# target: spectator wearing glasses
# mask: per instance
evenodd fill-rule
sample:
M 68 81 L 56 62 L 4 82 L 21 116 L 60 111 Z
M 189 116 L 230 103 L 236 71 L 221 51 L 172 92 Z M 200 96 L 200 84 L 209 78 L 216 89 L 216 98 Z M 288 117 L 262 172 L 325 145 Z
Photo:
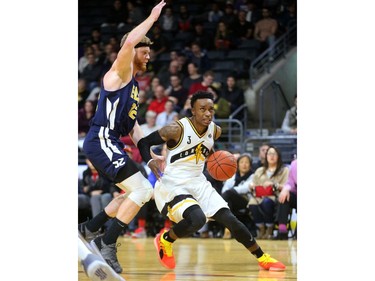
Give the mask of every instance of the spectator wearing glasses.
M 253 194 L 253 195 L 249 201 L 249 208 L 259 231 L 257 237 L 259 239 L 273 239 L 273 234 L 275 217 L 276 203 L 276 197 L 287 181 L 289 170 L 283 163 L 280 151 L 274 146 L 269 146 L 268 150 L 267 150 L 264 164 L 255 171 L 253 179 L 249 186 L 250 190 Z

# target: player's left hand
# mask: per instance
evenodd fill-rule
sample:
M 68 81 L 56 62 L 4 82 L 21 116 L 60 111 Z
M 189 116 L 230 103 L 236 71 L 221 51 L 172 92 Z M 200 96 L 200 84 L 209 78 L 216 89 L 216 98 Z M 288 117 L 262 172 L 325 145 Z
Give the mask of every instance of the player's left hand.
M 155 154 L 151 149 L 151 155 L 152 159 L 156 160 L 158 164 L 159 169 L 163 174 L 166 165 L 165 158 L 165 156 L 161 155 L 159 155 Z
M 148 164 L 148 166 L 151 170 L 157 179 L 158 180 L 160 180 L 161 177 L 161 173 L 164 171 L 163 162 L 165 163 L 166 162 L 160 159 L 155 159 L 153 158 Z M 162 156 L 158 156 L 163 158 L 165 158 Z

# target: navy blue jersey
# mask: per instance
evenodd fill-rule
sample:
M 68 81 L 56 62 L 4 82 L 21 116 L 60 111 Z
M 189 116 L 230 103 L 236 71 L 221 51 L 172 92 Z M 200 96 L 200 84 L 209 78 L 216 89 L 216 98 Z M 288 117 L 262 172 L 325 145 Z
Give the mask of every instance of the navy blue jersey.
M 90 129 L 84 140 L 83 149 L 86 155 L 98 171 L 107 176 L 110 180 L 115 180 L 117 173 L 125 164 L 128 159 L 127 153 L 123 151 L 124 145 L 120 140 L 120 136 L 126 136 L 133 128 L 136 121 L 138 105 L 138 92 L 139 90 L 137 81 L 133 78 L 125 87 L 115 91 L 107 91 L 101 88 L 100 95 L 96 111 L 91 123 Z
M 106 127 L 114 131 L 123 136 L 127 136 L 133 128 L 136 120 L 138 107 L 138 94 L 139 90 L 138 83 L 133 76 L 132 79 L 125 87 L 115 91 L 106 91 L 102 86 L 100 91 L 99 98 L 95 115 L 92 120 L 92 125 Z

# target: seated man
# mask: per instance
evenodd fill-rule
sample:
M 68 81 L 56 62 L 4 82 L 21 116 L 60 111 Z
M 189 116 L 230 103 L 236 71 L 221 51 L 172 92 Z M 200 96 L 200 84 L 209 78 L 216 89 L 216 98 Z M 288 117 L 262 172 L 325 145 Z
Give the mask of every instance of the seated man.
M 286 113 L 282 124 L 282 128 L 283 132 L 290 134 L 297 134 L 297 95 L 295 95 L 294 102 L 294 106 L 287 111 Z

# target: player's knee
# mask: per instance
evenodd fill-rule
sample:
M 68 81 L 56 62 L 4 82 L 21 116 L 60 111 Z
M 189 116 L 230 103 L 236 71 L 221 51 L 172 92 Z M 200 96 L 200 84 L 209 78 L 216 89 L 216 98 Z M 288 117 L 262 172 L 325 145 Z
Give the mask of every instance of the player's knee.
M 200 217 L 196 219 L 197 220 L 193 222 L 192 227 L 194 231 L 197 231 L 203 227 L 206 223 L 207 222 L 206 217 Z
M 140 173 L 142 172 L 138 172 L 133 175 L 127 178 L 121 182 L 116 184 L 118 186 L 122 189 L 126 191 L 127 194 L 129 194 L 129 198 L 139 206 L 141 207 L 152 198 L 153 190 L 151 183 Z
M 188 212 L 185 218 L 190 226 L 190 227 L 193 232 L 197 231 L 202 228 L 205 224 L 207 220 L 205 215 L 201 209 L 200 207 L 196 206 L 195 207 L 191 212 Z
M 110 217 L 112 218 L 116 216 L 119 208 L 120 206 L 127 196 L 126 194 L 122 194 L 114 198 L 109 202 L 104 209 L 105 213 Z
M 142 180 L 142 184 L 140 187 L 136 188 L 130 193 L 129 198 L 139 206 L 141 207 L 147 202 L 151 199 L 153 193 L 153 189 L 151 184 L 150 183 L 147 179 L 143 179 L 145 180 Z

